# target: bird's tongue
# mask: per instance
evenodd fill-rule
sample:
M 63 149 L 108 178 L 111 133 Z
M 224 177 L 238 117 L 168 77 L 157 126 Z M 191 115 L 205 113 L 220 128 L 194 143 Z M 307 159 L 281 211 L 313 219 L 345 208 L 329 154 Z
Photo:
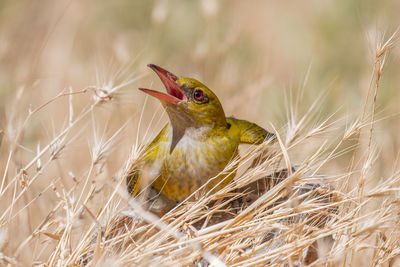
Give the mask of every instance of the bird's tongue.
M 180 89 L 180 87 L 177 82 L 178 81 L 178 77 L 177 76 L 158 66 L 153 64 L 149 64 L 148 66 L 157 74 L 166 88 L 168 94 L 166 94 L 148 89 L 142 89 L 141 87 L 141 90 L 161 100 L 164 100 L 171 103 L 175 103 L 175 104 L 185 99 L 185 96 Z

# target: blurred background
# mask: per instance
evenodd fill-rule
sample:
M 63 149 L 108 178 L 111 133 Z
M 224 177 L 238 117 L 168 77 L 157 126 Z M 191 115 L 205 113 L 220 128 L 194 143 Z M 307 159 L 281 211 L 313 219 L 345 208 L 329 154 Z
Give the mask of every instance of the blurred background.
M 329 96 L 323 106 L 323 113 L 335 111 L 352 112 L 360 107 L 369 84 L 376 42 L 381 40 L 384 33 L 388 37 L 396 30 L 400 20 L 398 14 L 400 3 L 392 0 L 374 1 L 308 1 L 304 2 L 280 1 L 255 1 L 250 4 L 239 1 L 169 1 L 165 0 L 145 1 L 21 1 L 3 0 L 0 4 L 0 89 L 0 110 L 3 118 L 10 100 L 14 98 L 18 88 L 23 87 L 30 94 L 29 101 L 45 100 L 67 87 L 82 88 L 96 83 L 96 73 L 100 80 L 110 81 L 120 69 L 124 70 L 120 78 L 146 73 L 148 77 L 139 83 L 148 87 L 153 80 L 158 88 L 160 84 L 145 66 L 149 63 L 158 64 L 179 75 L 196 76 L 219 94 L 228 115 L 256 117 L 260 122 L 271 120 L 275 123 L 284 120 L 282 97 L 285 90 L 299 90 L 307 76 L 302 105 L 306 109 L 321 92 L 327 91 Z M 389 114 L 393 112 L 399 96 L 398 83 L 399 49 L 395 48 L 392 53 L 385 70 L 378 99 L 378 110 Z M 135 85 L 130 86 L 129 98 L 142 98 Z
M 28 114 L 62 92 L 76 92 L 92 87 L 108 89 L 125 84 L 112 96 L 113 100 L 98 106 L 72 130 L 65 148 L 34 183 L 24 201 L 37 201 L 15 218 L 29 226 L 20 230 L 20 236 L 28 236 L 52 207 L 48 200 L 57 199 L 56 193 L 44 190 L 50 181 L 55 181 L 68 191 L 76 181 L 87 175 L 94 147 L 111 136 L 125 124 L 124 130 L 108 149 L 106 161 L 92 178 L 106 181 L 122 168 L 139 129 L 139 143 L 154 136 L 168 119 L 156 99 L 148 99 L 136 88 L 141 87 L 165 90 L 157 77 L 146 65 L 153 62 L 178 75 L 193 77 L 205 83 L 219 96 L 227 115 L 250 120 L 271 130 L 270 122 L 279 130 L 285 129 L 288 121 L 287 106 L 294 106 L 300 119 L 316 101 L 319 107 L 313 113 L 310 128 L 333 114 L 346 125 L 362 111 L 371 81 L 377 44 L 389 38 L 400 24 L 400 0 L 375 0 L 251 1 L 214 0 L 192 1 L 161 0 L 147 1 L 113 0 L 107 1 L 1 0 L 0 5 L 0 127 L 3 139 L 0 158 L 0 169 L 8 168 L 5 183 L 33 158 L 38 150 L 46 145 L 93 101 L 93 94 L 85 92 L 74 95 L 72 100 L 67 96 L 58 98 L 33 114 L 24 125 Z M 374 174 L 378 180 L 399 167 L 400 127 L 399 111 L 400 95 L 400 47 L 394 46 L 387 60 L 378 91 L 374 135 L 376 158 Z M 346 172 L 351 154 L 345 153 L 333 163 L 333 171 Z M 8 154 L 13 145 L 18 147 L 11 162 L 7 165 Z M 17 242 L 8 248 L 13 252 L 18 246 Z M 27 178 L 33 172 L 27 169 Z M 71 116 L 71 102 L 74 112 Z M 328 139 L 337 136 L 323 136 Z
M 339 117 L 357 115 L 363 108 L 371 79 L 377 44 L 390 37 L 400 24 L 400 2 L 391 0 L 329 1 L 255 1 L 250 4 L 240 1 L 169 1 L 165 0 L 145 1 L 45 1 L 21 1 L 3 0 L 0 4 L 0 127 L 12 137 L 30 109 L 37 107 L 67 88 L 78 91 L 89 86 L 111 87 L 141 76 L 141 78 L 118 91 L 115 101 L 102 112 L 108 128 L 119 127 L 129 118 L 135 121 L 143 107 L 144 96 L 136 87 L 152 87 L 159 90 L 165 90 L 157 78 L 146 66 L 149 62 L 157 64 L 178 75 L 196 77 L 217 93 L 228 115 L 251 120 L 268 128 L 270 121 L 280 130 L 287 122 L 287 106 L 295 102 L 300 118 L 316 100 L 319 104 L 315 123 L 334 113 Z M 391 117 L 376 124 L 377 138 L 383 158 L 396 158 L 400 140 L 397 133 L 400 129 L 398 104 L 400 100 L 399 47 L 394 47 L 387 61 L 381 81 L 377 101 L 377 119 Z M 33 151 L 41 138 L 50 138 L 55 129 L 65 124 L 68 101 L 59 100 L 31 120 L 22 142 Z M 150 99 L 146 105 L 143 122 L 149 123 L 151 117 L 160 106 L 156 99 Z M 73 99 L 77 109 L 88 104 L 88 98 L 80 96 Z M 137 124 L 129 123 L 134 137 Z M 13 127 L 5 127 L 11 123 Z

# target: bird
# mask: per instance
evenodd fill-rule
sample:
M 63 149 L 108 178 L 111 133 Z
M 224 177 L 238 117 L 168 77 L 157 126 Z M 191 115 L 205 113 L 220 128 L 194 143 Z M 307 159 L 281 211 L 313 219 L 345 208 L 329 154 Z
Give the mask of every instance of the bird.
M 164 69 L 154 64 L 147 65 L 158 75 L 166 89 L 166 93 L 144 88 L 138 89 L 159 100 L 169 117 L 169 121 L 158 134 L 147 146 L 140 155 L 139 159 L 129 171 L 126 177 L 127 189 L 131 196 L 135 198 L 148 184 L 153 192 L 169 203 L 159 212 L 164 214 L 175 205 L 192 196 L 196 191 L 201 190 L 205 192 L 216 192 L 231 182 L 236 174 L 236 166 L 226 169 L 229 163 L 238 156 L 238 148 L 240 144 L 258 145 L 264 142 L 274 143 L 277 136 L 254 123 L 248 121 L 225 116 L 224 110 L 216 94 L 205 85 L 194 78 L 179 77 Z

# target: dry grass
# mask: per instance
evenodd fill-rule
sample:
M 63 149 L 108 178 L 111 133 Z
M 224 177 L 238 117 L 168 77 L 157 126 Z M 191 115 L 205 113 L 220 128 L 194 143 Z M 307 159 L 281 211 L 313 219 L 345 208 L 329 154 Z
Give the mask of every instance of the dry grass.
M 395 266 L 399 264 L 400 244 L 399 192 L 400 188 L 398 118 L 398 96 L 385 89 L 398 80 L 398 75 L 391 75 L 390 59 L 395 60 L 398 31 L 380 36 L 371 30 L 364 42 L 371 50 L 358 75 L 348 80 L 359 85 L 357 97 L 351 96 L 355 90 L 337 95 L 332 88 L 342 88 L 336 81 L 326 87 L 326 80 L 313 78 L 320 71 L 310 66 L 300 86 L 286 92 L 285 105 L 279 105 L 278 90 L 263 93 L 264 88 L 279 88 L 274 79 L 286 78 L 290 60 L 283 58 L 278 42 L 269 42 L 275 28 L 271 26 L 263 40 L 258 34 L 262 29 L 255 7 L 246 7 L 255 14 L 253 19 L 239 12 L 245 8 L 237 1 L 233 5 L 205 0 L 201 8 L 203 19 L 209 22 L 204 32 L 196 16 L 187 24 L 207 38 L 196 40 L 187 40 L 173 34 L 169 27 L 179 25 L 184 33 L 187 29 L 164 12 L 172 12 L 169 1 L 157 1 L 153 4 L 131 4 L 141 12 L 152 14 L 152 25 L 146 26 L 140 14 L 132 18 L 122 12 L 112 19 L 120 21 L 119 26 L 144 27 L 134 35 L 121 31 L 112 35 L 112 41 L 101 35 L 112 34 L 113 27 L 100 20 L 110 6 L 103 4 L 95 8 L 88 2 L 73 2 L 57 8 L 50 0 L 30 7 L 8 2 L 2 6 L 0 35 L 4 41 L 0 46 L 0 57 L 5 75 L 0 77 L 1 90 L 0 159 L 0 265 L 24 265 L 69 266 L 87 264 L 100 266 L 147 265 L 183 266 L 194 264 L 210 264 L 214 266 L 297 265 L 360 266 Z M 128 167 L 136 161 L 141 150 L 168 119 L 157 103 L 142 96 L 135 87 L 152 87 L 157 78 L 146 79 L 145 64 L 158 63 L 178 74 L 180 70 L 205 76 L 202 80 L 213 88 L 220 97 L 228 114 L 255 121 L 278 134 L 277 144 L 241 148 L 241 157 L 230 164 L 238 164 L 239 172 L 234 182 L 215 194 L 196 194 L 196 201 L 186 201 L 160 219 L 142 208 L 139 202 L 129 197 L 125 187 L 125 174 Z M 102 64 L 83 57 L 91 53 L 92 47 L 100 47 L 112 61 Z M 248 22 L 255 27 L 234 31 L 225 25 L 222 17 Z M 240 34 L 262 44 L 268 43 L 259 58 L 252 55 L 255 50 L 240 38 Z M 303 16 L 316 20 L 321 10 L 315 7 Z M 338 108 L 346 97 L 351 101 L 350 112 Z M 272 3 L 270 14 L 288 8 Z M 318 57 L 315 63 L 319 69 L 328 58 Z M 273 68 L 264 60 L 265 53 L 272 57 Z M 27 26 L 36 36 L 28 34 L 17 25 Z M 270 124 L 275 112 L 284 117 Z M 87 28 L 98 40 L 87 38 Z M 191 47 L 181 46 L 184 41 L 190 43 Z M 329 89 L 315 93 L 321 86 Z M 182 6 L 184 12 L 194 7 Z M 30 8 L 43 15 L 37 17 Z M 270 75 L 258 69 L 271 70 Z M 219 25 L 216 31 L 209 25 Z M 343 54 L 343 66 L 348 64 Z M 133 53 L 127 48 L 135 45 Z M 387 70 L 390 79 L 384 80 Z M 250 63 L 255 68 L 247 71 Z M 218 30 L 224 30 L 221 39 Z M 345 49 L 359 50 L 356 46 Z M 386 100 L 379 102 L 379 95 Z

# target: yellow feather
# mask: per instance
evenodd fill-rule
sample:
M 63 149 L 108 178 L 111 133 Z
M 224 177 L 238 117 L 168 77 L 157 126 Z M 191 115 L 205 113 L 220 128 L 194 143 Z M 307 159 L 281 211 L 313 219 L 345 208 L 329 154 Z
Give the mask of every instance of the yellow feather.
M 221 173 L 231 160 L 238 156 L 238 147 L 240 143 L 259 144 L 266 139 L 273 139 L 274 135 L 255 124 L 244 120 L 239 120 L 232 118 L 226 118 L 222 107 L 216 95 L 208 88 L 197 80 L 189 78 L 179 78 L 178 83 L 187 100 L 173 105 L 163 102 L 172 123 L 166 125 L 152 142 L 147 147 L 141 157 L 140 163 L 132 170 L 127 178 L 128 191 L 134 196 L 138 193 L 145 177 L 150 180 L 152 187 L 168 199 L 177 202 L 181 202 L 201 187 L 207 192 L 211 190 L 219 190 L 231 182 L 237 171 L 233 169 Z M 206 97 L 204 101 L 200 103 L 193 100 L 190 95 L 197 90 L 201 90 Z

